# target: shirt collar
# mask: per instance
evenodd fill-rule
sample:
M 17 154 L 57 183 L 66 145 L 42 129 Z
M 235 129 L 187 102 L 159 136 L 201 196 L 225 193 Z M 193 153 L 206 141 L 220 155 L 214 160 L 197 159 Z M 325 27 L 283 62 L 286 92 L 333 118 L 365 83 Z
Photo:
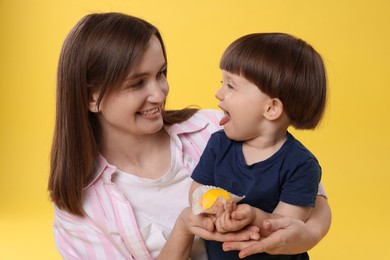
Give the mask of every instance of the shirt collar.
M 88 189 L 91 186 L 101 177 L 104 175 L 107 177 L 103 178 L 107 181 L 105 182 L 111 182 L 111 180 L 112 174 L 116 172 L 116 167 L 108 163 L 106 159 L 100 154 L 97 160 L 98 161 L 96 165 L 95 164 L 94 176 L 93 180 L 84 188 L 84 190 Z
M 194 116 L 189 119 L 183 122 L 164 127 L 170 135 L 179 135 L 183 134 L 196 132 L 201 130 L 207 127 L 210 122 L 203 118 L 195 118 Z M 98 158 L 98 161 L 95 167 L 93 180 L 83 189 L 86 190 L 91 186 L 102 176 L 106 182 L 111 182 L 112 176 L 116 171 L 117 168 L 113 165 L 109 164 L 105 158 L 100 154 Z
M 206 118 L 202 118 L 194 116 L 189 119 L 181 123 L 177 123 L 166 127 L 168 133 L 174 133 L 178 135 L 187 133 L 191 133 L 202 130 L 208 126 L 209 122 Z

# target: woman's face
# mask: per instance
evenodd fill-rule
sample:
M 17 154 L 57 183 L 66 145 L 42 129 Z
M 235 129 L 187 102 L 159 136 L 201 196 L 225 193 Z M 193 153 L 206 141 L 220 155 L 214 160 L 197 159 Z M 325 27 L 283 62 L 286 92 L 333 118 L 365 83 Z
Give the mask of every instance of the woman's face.
M 166 67 L 166 61 L 164 57 L 161 45 L 156 36 L 152 36 L 140 62 L 130 74 L 123 84 L 121 89 L 103 98 L 99 106 L 99 119 L 104 136 L 108 135 L 113 136 L 139 135 L 152 134 L 158 132 L 163 127 L 162 108 L 165 102 L 169 89 L 165 75 Z M 93 112 L 94 106 L 89 108 Z
M 271 100 L 269 96 L 261 92 L 259 88 L 254 84 L 250 82 L 240 75 L 230 73 L 223 70 L 222 75 L 223 82 L 221 87 L 217 91 L 215 95 L 219 102 L 219 107 L 226 113 L 219 123 L 223 126 L 228 137 L 234 140 L 241 141 L 250 140 L 259 136 L 260 136 L 264 127 L 264 112 L 267 110 L 268 104 Z

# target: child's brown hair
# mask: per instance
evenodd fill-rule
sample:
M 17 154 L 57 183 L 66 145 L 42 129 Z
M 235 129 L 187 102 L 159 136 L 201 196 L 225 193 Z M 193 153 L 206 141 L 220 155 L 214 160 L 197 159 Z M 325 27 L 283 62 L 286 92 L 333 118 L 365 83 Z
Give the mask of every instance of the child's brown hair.
M 323 61 L 319 53 L 310 45 L 304 41 L 288 34 L 282 33 L 254 33 L 242 37 L 233 42 L 226 50 L 223 55 L 220 64 L 221 69 L 244 77 L 248 80 L 253 83 L 264 93 L 271 97 L 280 99 L 283 104 L 283 108 L 290 120 L 290 124 L 297 129 L 314 129 L 319 123 L 323 116 L 326 102 L 327 84 L 325 68 Z

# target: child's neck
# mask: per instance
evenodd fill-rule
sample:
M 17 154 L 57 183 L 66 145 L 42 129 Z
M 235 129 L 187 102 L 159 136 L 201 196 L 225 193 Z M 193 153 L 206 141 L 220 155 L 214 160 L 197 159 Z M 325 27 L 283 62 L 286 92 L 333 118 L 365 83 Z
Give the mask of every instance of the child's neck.
M 288 131 L 284 130 L 272 135 L 268 135 L 260 136 L 254 139 L 248 140 L 243 143 L 243 152 L 246 163 L 249 165 L 265 160 L 269 158 L 279 150 L 287 139 L 287 132 Z

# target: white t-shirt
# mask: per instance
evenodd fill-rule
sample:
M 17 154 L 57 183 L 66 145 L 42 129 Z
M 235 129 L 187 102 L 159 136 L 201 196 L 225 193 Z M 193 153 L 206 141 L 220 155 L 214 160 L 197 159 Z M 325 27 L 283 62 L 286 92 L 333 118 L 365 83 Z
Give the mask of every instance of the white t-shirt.
M 170 143 L 171 153 L 171 166 L 167 173 L 159 179 L 155 180 L 140 177 L 118 170 L 113 179 L 132 205 L 140 232 L 145 242 L 146 246 L 153 257 L 157 257 L 165 243 L 175 223 L 178 216 L 184 208 L 189 207 L 188 196 L 182 196 L 188 193 L 192 180 L 190 177 L 190 173 L 182 164 L 181 158 L 183 154 L 180 148 L 176 144 L 179 140 L 176 135 L 172 135 Z M 207 255 L 204 245 L 204 241 L 198 237 L 195 237 L 190 259 L 198 260 L 207 259 Z M 190 161 L 193 158 L 184 158 Z

